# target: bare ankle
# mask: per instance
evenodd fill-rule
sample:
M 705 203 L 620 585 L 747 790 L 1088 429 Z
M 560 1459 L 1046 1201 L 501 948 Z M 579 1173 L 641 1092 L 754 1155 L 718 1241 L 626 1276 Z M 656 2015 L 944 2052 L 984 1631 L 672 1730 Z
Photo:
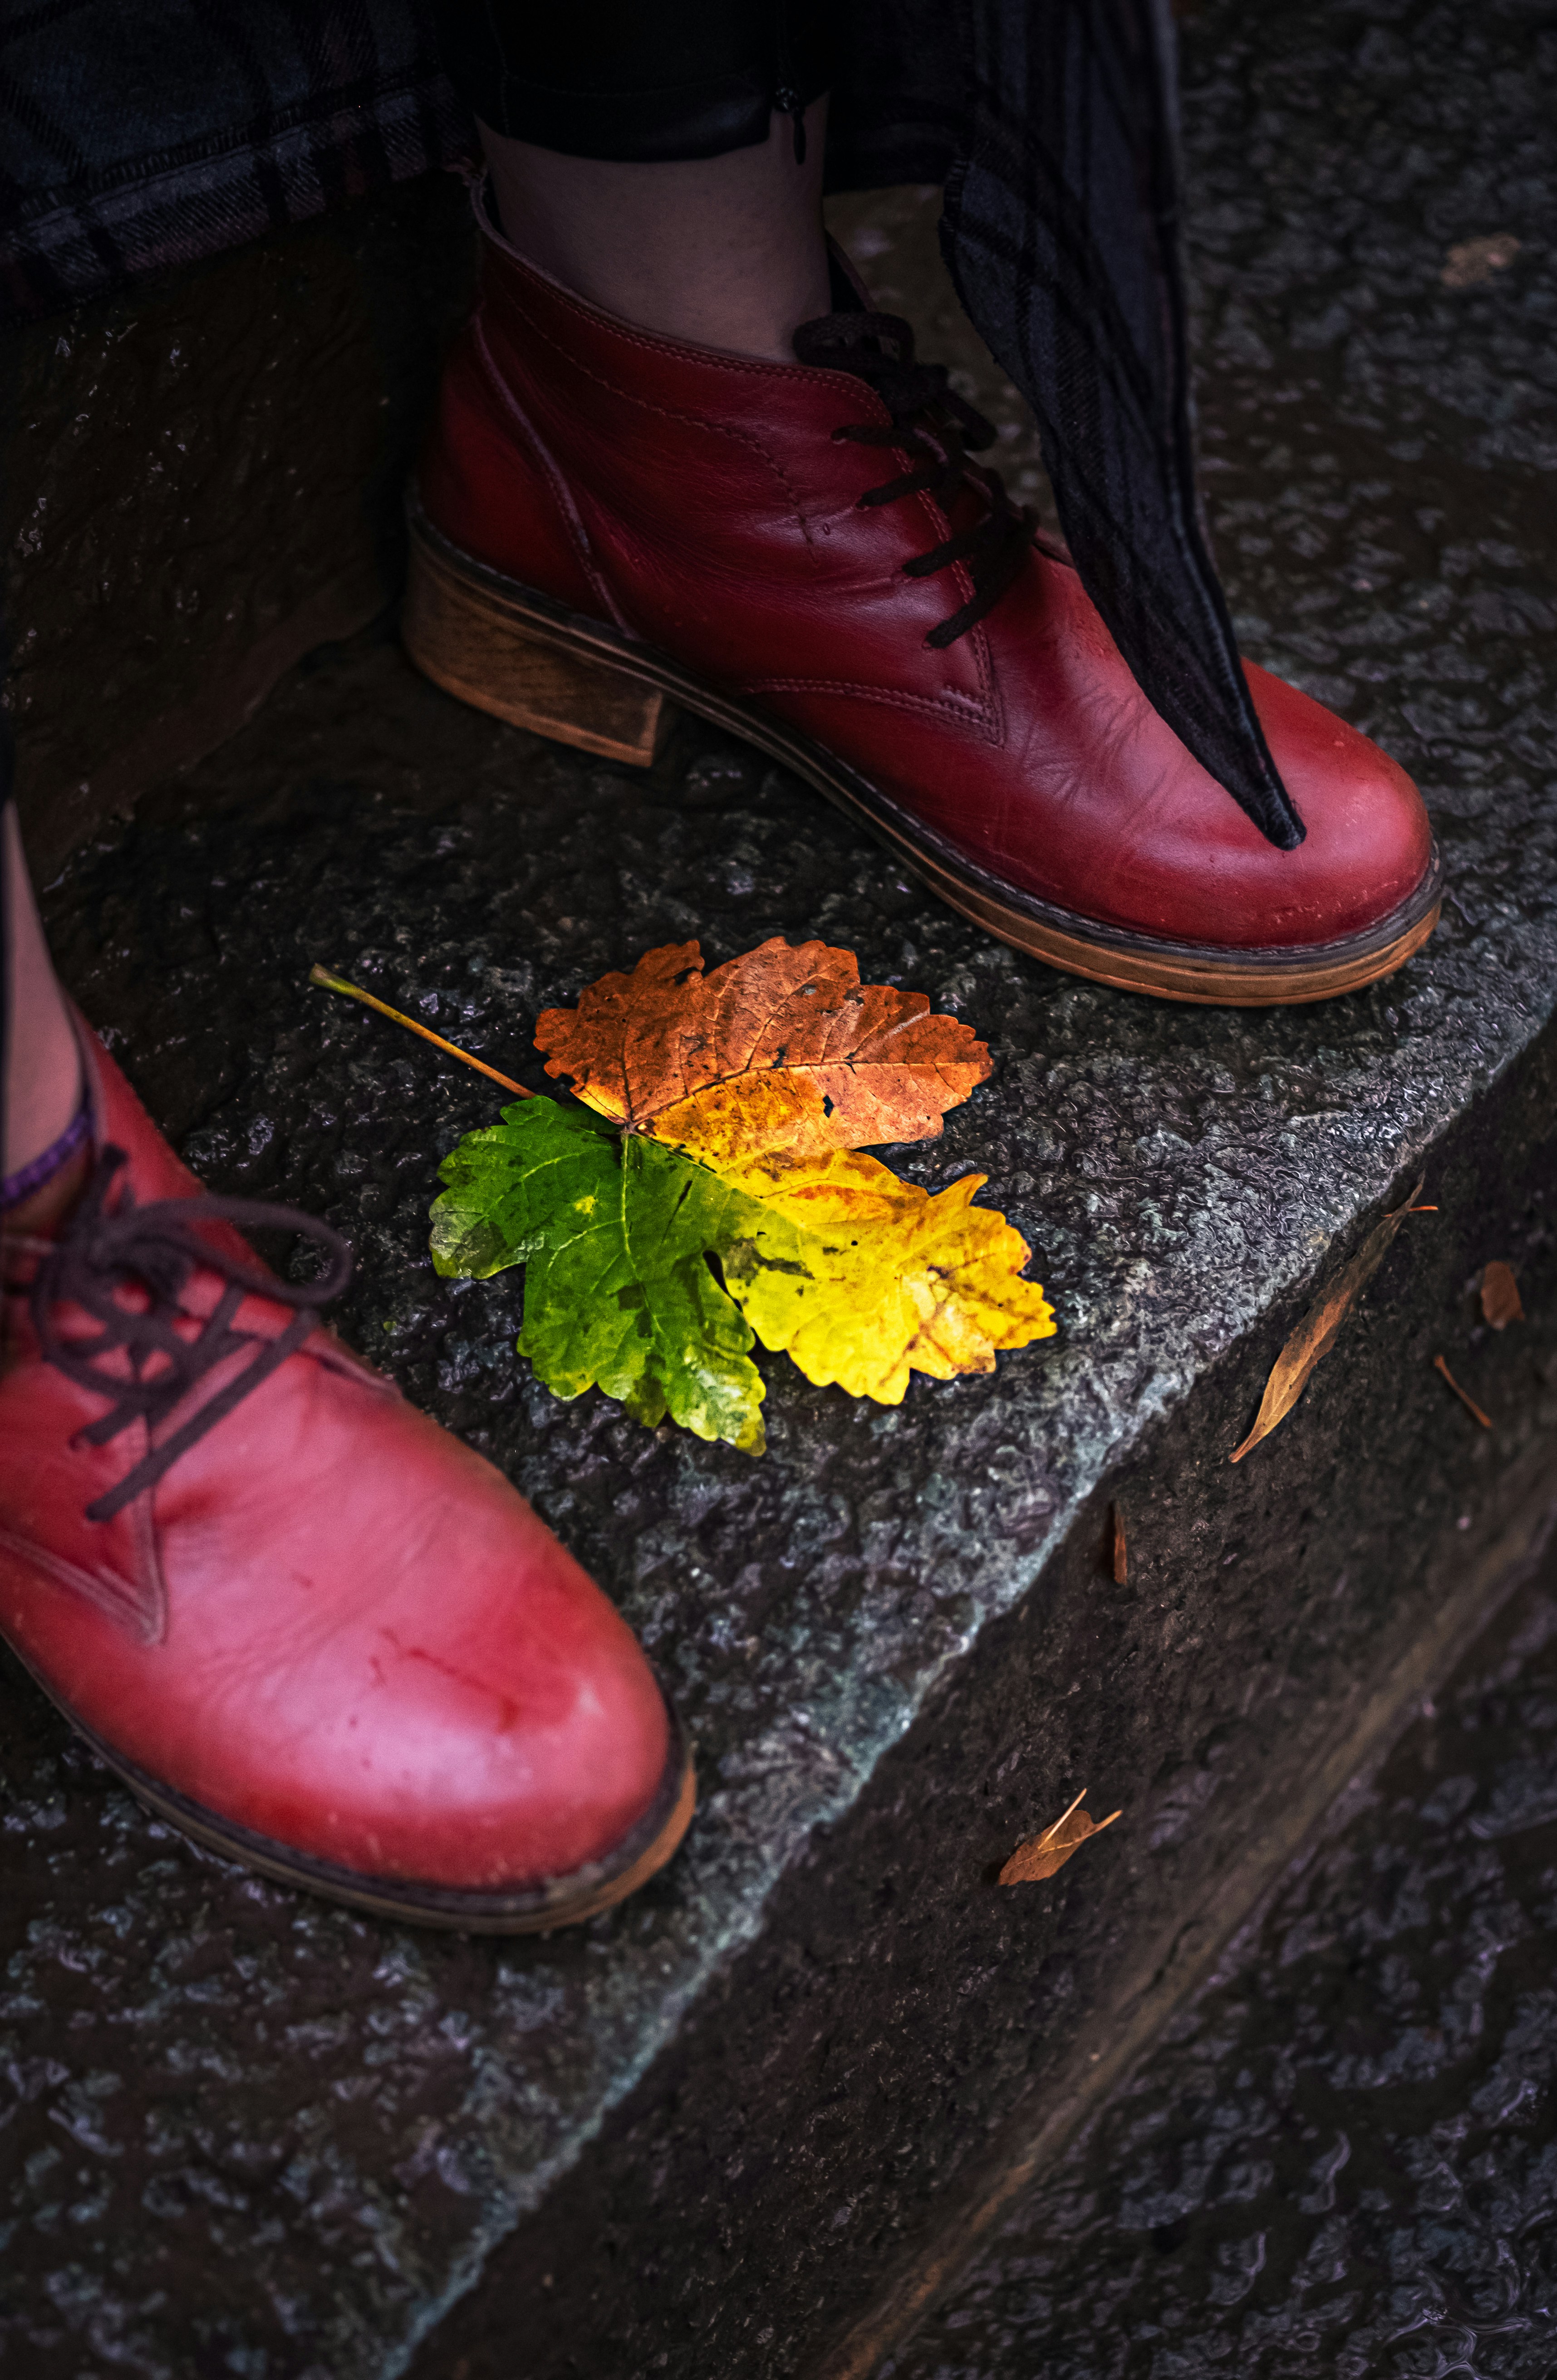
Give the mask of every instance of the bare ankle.
M 80 1148 L 39 1189 L 0 1215 L 0 1231 L 6 1237 L 49 1237 L 66 1219 L 80 1196 L 92 1169 L 93 1152 L 90 1144 Z
M 8 978 L 0 988 L 0 1015 L 5 1021 L 0 1057 L 0 1177 L 11 1178 L 18 1193 L 25 1185 L 15 1178 L 49 1153 L 70 1130 L 80 1111 L 82 1094 L 80 1058 L 68 1002 L 53 971 L 25 864 L 15 811 L 7 805 L 0 813 L 0 958 Z
M 805 163 L 797 161 L 793 121 L 774 115 L 768 142 L 691 162 L 629 164 L 566 156 L 481 129 L 505 237 L 532 263 L 605 311 L 663 334 L 715 348 L 793 362 L 793 331 L 830 310 L 829 273 L 820 202 L 827 102 L 823 96 L 806 112 Z

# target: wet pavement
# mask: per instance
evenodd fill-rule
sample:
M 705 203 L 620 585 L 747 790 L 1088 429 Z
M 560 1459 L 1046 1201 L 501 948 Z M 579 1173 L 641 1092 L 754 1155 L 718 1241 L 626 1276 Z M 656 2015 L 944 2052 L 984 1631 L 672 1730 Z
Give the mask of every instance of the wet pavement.
M 1547 2380 L 1557 2366 L 1557 1560 L 1516 1599 L 1365 1788 L 1347 1794 L 1316 1844 L 1129 2084 L 1027 2200 L 914 2341 L 880 2368 L 879 2380 L 1189 2380 L 1222 2373 L 1259 2380 Z
M 50 886 L 61 962 L 161 1122 L 215 1188 L 304 1203 L 353 1237 L 361 1266 L 344 1326 L 409 1392 L 507 1470 L 619 1602 L 663 1666 L 698 1737 L 703 1805 L 685 1852 L 626 1909 L 552 1942 L 501 1946 L 416 1936 L 278 1891 L 206 1857 L 146 1818 L 0 1664 L 0 2059 L 4 2154 L 21 2177 L 0 2246 L 0 2352 L 40 2379 L 482 2380 L 513 2370 L 513 2308 L 526 2313 L 527 2374 L 807 2375 L 831 2331 L 933 2234 L 960 2172 L 1014 2106 L 1038 2108 L 1091 2053 L 1109 1994 L 1169 1964 L 1218 1877 L 1310 1789 L 1307 1766 L 1440 1585 L 1429 1555 L 1464 1520 L 1493 1527 L 1512 1456 L 1554 1427 L 1551 1014 L 1557 986 L 1551 37 L 1518 12 L 1371 1 L 1208 10 L 1186 27 L 1204 441 L 1219 544 L 1250 650 L 1344 710 L 1420 776 L 1449 861 L 1444 923 L 1393 983 L 1314 1011 L 1176 1013 L 1065 980 L 989 942 L 932 902 L 806 788 L 687 723 L 643 778 L 541 744 L 461 709 L 414 677 L 385 639 L 322 653 L 219 754 L 114 827 Z M 539 1082 L 529 1020 L 654 942 L 699 934 L 716 959 L 772 934 L 821 934 L 858 951 L 867 979 L 902 980 L 991 1038 L 992 1082 L 950 1120 L 944 1140 L 894 1154 L 937 1184 L 971 1165 L 1037 1249 L 1062 1334 L 983 1379 L 918 1384 L 887 1414 L 770 1368 L 763 1463 L 644 1430 L 593 1395 L 565 1408 L 512 1355 L 520 1297 L 513 1280 L 444 1285 L 432 1277 L 424 1227 L 439 1155 L 491 1111 L 488 1093 L 381 1022 L 303 989 L 310 962 L 355 974 L 493 1062 Z M 1303 1406 L 1256 1461 L 1224 1459 L 1322 1268 L 1432 1167 L 1442 1220 L 1402 1240 Z M 1222 2313 L 1257 2252 L 1258 2168 L 1344 2192 L 1383 2187 L 1351 2107 L 1243 2159 L 1253 2197 L 1207 2249 L 1206 2301 Z M 1086 1782 L 1130 1814 L 1040 1900 L 998 1892 L 990 1867 Z M 850 201 L 868 271 L 925 320 L 931 201 Z M 1279 2121 L 1283 2051 L 1250 2036 L 1209 2094 Z M 1494 1338 L 1478 1324 L 1475 1269 L 1513 1262 L 1529 1327 Z M 1037 467 L 998 371 L 964 343 L 967 383 L 1001 416 L 1018 480 Z M 1410 1952 L 1376 1961 L 1383 2030 L 1354 2053 L 1388 2056 L 1393 2010 L 1413 2026 Z M 1129 1583 L 1099 1567 L 1107 1501 L 1130 1514 Z M 991 2370 L 1009 2380 L 1050 2366 L 1013 2317 Z M 1444 1350 L 1497 1428 L 1481 1433 L 1430 1371 Z M 1210 2074 L 1215 2029 L 1174 2045 L 1186 2087 Z

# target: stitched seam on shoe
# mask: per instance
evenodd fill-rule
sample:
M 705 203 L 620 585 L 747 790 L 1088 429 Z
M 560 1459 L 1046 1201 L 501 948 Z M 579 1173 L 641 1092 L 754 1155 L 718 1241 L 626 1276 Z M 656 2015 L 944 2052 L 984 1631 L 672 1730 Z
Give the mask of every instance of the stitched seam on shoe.
M 741 377 L 802 379 L 809 385 L 832 388 L 848 396 L 862 386 L 856 375 L 799 363 L 744 356 L 650 334 L 589 304 L 561 284 L 537 273 L 545 295 L 590 331 L 602 330 L 622 343 L 675 361 L 692 346 L 699 363 Z M 484 237 L 491 240 L 504 269 L 527 290 L 526 310 L 529 303 L 527 285 L 534 270 L 480 220 L 478 210 L 478 221 Z M 883 424 L 891 418 L 873 392 L 867 392 L 879 407 Z
M 754 434 L 719 422 L 711 417 L 660 404 L 619 384 L 572 354 L 530 315 L 524 315 L 530 331 L 573 370 L 623 403 L 705 433 L 717 434 L 747 447 L 767 466 L 780 484 L 800 527 L 808 547 L 815 553 L 814 540 L 796 487 L 775 455 Z
M 155 1491 L 139 1498 L 128 1512 L 135 1539 L 141 1574 L 148 1586 L 150 1609 L 147 1623 L 147 1643 L 159 1645 L 165 1637 L 167 1621 L 167 1592 L 155 1519 Z
M 505 407 L 529 446 L 547 480 L 574 543 L 580 567 L 604 610 L 616 626 L 626 631 L 629 624 L 595 563 L 588 531 L 558 465 L 502 374 L 486 338 L 483 306 L 478 309 L 472 322 L 472 338 L 479 364 L 500 403 Z
M 970 631 L 978 659 L 978 667 L 990 742 L 1004 746 L 1006 739 L 1006 716 L 1004 697 L 994 664 L 986 626 L 980 622 Z
M 79 1593 L 95 1607 L 122 1626 L 128 1623 L 144 1644 L 159 1642 L 164 1631 L 160 1574 L 156 1580 L 151 1609 L 136 1585 L 111 1572 L 100 1574 L 90 1572 L 0 1524 L 0 1547 L 28 1562 L 52 1585 Z
M 990 742 L 1004 742 L 1004 710 L 993 667 L 986 625 L 978 622 L 964 640 L 972 646 L 983 708 L 987 715 Z M 937 541 L 952 534 L 952 522 L 941 504 L 927 491 L 919 491 L 919 503 L 931 528 L 939 532 Z M 965 602 L 972 599 L 977 590 L 966 562 L 953 565 L 955 583 Z M 910 460 L 906 450 L 894 450 L 894 456 L 900 455 L 906 466 Z
M 623 403 L 693 429 L 722 435 L 748 448 L 769 467 L 784 490 L 813 557 L 818 550 L 797 492 L 778 458 L 754 434 L 717 422 L 709 417 L 662 405 L 620 385 L 568 350 L 521 304 L 521 316 L 534 334 L 573 370 Z M 993 698 L 992 673 L 987 638 L 981 627 L 978 630 L 977 668 L 989 741 L 1003 741 L 1001 708 Z M 675 346 L 645 339 L 612 324 L 613 334 L 630 345 L 674 357 Z M 874 393 L 850 376 L 817 373 L 814 379 L 828 385 L 845 381 L 850 395 L 858 384 L 863 397 L 874 398 Z M 950 525 L 921 492 L 921 509 L 931 526 L 949 534 Z M 971 576 L 960 562 L 954 566 L 965 601 L 973 592 Z M 787 373 L 806 368 L 773 365 L 768 369 Z M 906 448 L 900 458 L 907 464 Z M 499 369 L 493 358 L 492 370 Z
M 941 697 L 918 696 L 908 692 L 870 686 L 852 682 L 792 677 L 739 681 L 735 689 L 741 694 L 792 692 L 843 696 L 931 714 L 964 711 L 978 721 L 981 716 L 981 708 L 974 698 L 951 691 Z M 964 718 L 958 723 L 968 723 Z
M 1004 741 L 1004 710 L 997 703 L 986 628 L 980 622 L 967 634 L 976 656 L 975 669 L 979 682 L 982 705 L 991 715 L 991 741 Z M 938 543 L 952 534 L 951 517 L 928 490 L 918 491 L 920 508 Z M 955 584 L 964 602 L 970 601 L 977 591 L 967 565 L 960 561 L 952 565 Z M 906 448 L 889 450 L 908 468 L 913 460 Z

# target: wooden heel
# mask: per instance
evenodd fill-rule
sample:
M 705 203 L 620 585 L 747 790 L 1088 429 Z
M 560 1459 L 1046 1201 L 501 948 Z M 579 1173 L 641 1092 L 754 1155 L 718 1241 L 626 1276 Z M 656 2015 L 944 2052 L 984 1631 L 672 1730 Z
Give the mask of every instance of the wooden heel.
M 606 664 L 582 658 L 544 633 L 544 625 L 506 594 L 459 570 L 412 524 L 408 577 L 401 632 L 407 655 L 423 673 L 457 698 L 543 736 L 619 762 L 647 767 L 655 759 L 675 716 L 674 707 L 658 689 Z

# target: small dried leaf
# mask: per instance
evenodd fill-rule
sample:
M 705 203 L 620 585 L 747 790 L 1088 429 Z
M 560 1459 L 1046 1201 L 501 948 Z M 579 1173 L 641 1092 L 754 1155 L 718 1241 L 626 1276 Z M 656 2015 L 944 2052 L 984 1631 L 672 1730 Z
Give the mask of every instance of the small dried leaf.
M 1252 1430 L 1228 1459 L 1235 1463 L 1272 1431 L 1295 1406 L 1317 1365 L 1327 1354 L 1348 1311 L 1387 1252 L 1402 1221 L 1415 1208 L 1424 1184 L 1420 1180 L 1401 1208 L 1386 1214 L 1368 1236 L 1359 1250 L 1304 1317 L 1286 1343 L 1271 1370 Z
M 1512 233 L 1502 232 L 1472 238 L 1450 247 L 1439 277 L 1445 287 L 1457 288 L 1475 286 L 1492 278 L 1494 274 L 1512 265 L 1521 249 L 1522 242 Z
M 1113 1582 L 1121 1586 L 1126 1585 L 1128 1572 L 1127 1546 L 1125 1524 L 1120 1507 L 1116 1503 L 1112 1507 L 1113 1533 L 1112 1559 Z
M 1079 1808 L 1087 1791 L 1085 1787 L 1061 1818 L 1036 1838 L 1018 1846 L 1000 1872 L 998 1882 L 1002 1887 L 1048 1879 L 1069 1860 L 1083 1842 L 1113 1824 L 1123 1814 L 1117 1810 L 1099 1823 Z
M 1434 1358 L 1434 1368 L 1438 1370 L 1456 1396 L 1482 1427 L 1490 1430 L 1494 1427 L 1490 1417 L 1454 1378 L 1441 1354 Z
M 1510 1323 L 1524 1319 L 1524 1312 L 1514 1274 L 1505 1262 L 1495 1260 L 1485 1266 L 1480 1285 L 1480 1300 L 1483 1318 L 1493 1329 L 1501 1331 Z

